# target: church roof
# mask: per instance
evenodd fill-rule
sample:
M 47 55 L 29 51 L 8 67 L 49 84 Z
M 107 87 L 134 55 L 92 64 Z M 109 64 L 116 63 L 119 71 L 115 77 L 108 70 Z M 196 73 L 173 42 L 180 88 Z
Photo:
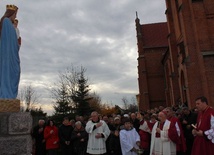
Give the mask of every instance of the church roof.
M 168 32 L 167 23 L 165 22 L 161 23 L 159 23 L 147 24 L 141 25 L 143 44 L 144 48 L 149 48 L 160 47 L 164 47 L 168 46 L 168 43 L 167 38 Z

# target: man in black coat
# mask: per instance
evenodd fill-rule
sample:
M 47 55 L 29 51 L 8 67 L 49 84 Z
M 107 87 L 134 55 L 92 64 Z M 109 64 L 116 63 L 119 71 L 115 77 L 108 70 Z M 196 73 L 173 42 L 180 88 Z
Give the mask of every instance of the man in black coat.
M 35 143 L 35 155 L 46 155 L 45 141 L 44 137 L 44 133 L 45 121 L 41 119 L 40 121 L 39 119 L 38 125 L 36 125 L 33 129 L 32 134 L 33 139 L 34 137 Z
M 59 135 L 60 143 L 61 155 L 68 155 L 72 154 L 72 146 L 71 137 L 73 129 L 73 128 L 70 123 L 68 117 L 65 117 L 63 120 L 63 122 L 61 126 L 59 128 Z
M 131 123 L 132 123 L 134 128 L 135 128 L 138 133 L 139 133 L 140 121 L 135 117 L 137 117 L 135 113 L 131 113 L 130 118 L 131 116 Z
M 183 110 L 183 114 L 181 120 L 182 126 L 184 133 L 184 135 L 186 139 L 186 144 L 187 148 L 186 155 L 190 155 L 191 154 L 192 146 L 194 141 L 194 137 L 192 133 L 192 129 L 193 129 L 191 125 L 191 124 L 195 125 L 197 120 L 197 114 L 193 112 L 192 112 L 187 108 L 189 107 L 184 107 Z

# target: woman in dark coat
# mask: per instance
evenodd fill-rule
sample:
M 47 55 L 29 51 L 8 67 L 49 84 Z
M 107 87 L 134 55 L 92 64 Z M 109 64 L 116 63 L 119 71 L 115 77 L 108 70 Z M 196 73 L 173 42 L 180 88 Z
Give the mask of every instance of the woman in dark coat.
M 86 155 L 87 144 L 88 140 L 88 133 L 86 132 L 84 127 L 83 127 L 81 122 L 79 121 L 78 120 L 75 124 L 75 127 L 72 133 L 71 140 L 71 142 L 73 145 L 74 154 L 77 155 Z
M 119 134 L 121 127 L 121 122 L 119 117 L 115 117 L 114 120 L 114 129 L 112 134 L 111 134 L 109 142 L 110 152 L 111 155 L 122 155 L 121 147 L 120 142 Z

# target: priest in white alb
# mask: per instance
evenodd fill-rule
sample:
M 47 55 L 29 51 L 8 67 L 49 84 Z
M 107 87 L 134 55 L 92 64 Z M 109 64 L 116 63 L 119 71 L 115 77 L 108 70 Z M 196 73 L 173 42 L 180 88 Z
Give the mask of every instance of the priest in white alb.
M 152 133 L 150 151 L 150 155 L 176 155 L 176 143 L 175 143 L 178 138 L 178 134 L 176 129 L 174 125 L 170 125 L 171 123 L 167 119 L 166 113 L 162 112 L 159 112 L 158 116 L 159 122 L 156 122 L 154 126 L 153 125 Z
M 105 121 L 99 119 L 99 116 L 97 112 L 95 111 L 91 113 L 91 120 L 87 122 L 86 127 L 85 126 L 86 131 L 89 135 L 88 143 L 87 148 L 87 153 L 91 154 L 92 155 L 96 155 L 105 154 L 106 152 L 106 141 L 109 135 L 110 135 L 110 131 L 107 124 L 106 125 Z

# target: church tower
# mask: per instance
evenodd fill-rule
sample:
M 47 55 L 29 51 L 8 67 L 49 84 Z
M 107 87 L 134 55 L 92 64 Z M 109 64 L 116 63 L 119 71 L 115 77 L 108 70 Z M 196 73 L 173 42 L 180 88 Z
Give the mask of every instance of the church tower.
M 139 93 L 138 97 L 139 107 L 140 110 L 145 110 L 163 105 L 165 106 L 166 104 L 164 88 L 165 88 L 164 74 L 164 70 L 163 66 L 161 62 L 163 55 L 167 49 L 168 48 L 167 35 L 168 35 L 167 24 L 165 23 L 161 23 L 149 24 L 141 25 L 138 17 L 137 16 L 135 22 L 136 26 L 138 53 L 138 75 Z

